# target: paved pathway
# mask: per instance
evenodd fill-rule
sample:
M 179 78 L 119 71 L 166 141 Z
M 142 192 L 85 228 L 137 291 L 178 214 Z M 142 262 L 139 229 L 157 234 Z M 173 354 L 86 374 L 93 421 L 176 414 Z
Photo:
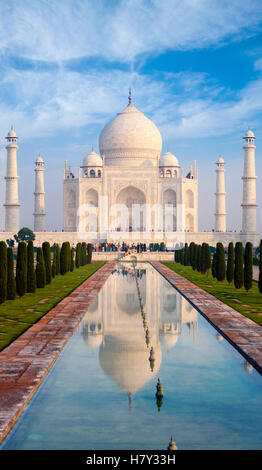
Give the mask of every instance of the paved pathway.
M 13 425 L 57 358 L 60 352 L 74 331 L 89 306 L 96 296 L 115 266 L 115 262 L 108 262 L 53 308 L 47 314 L 0 353 L 0 443 Z
M 194 307 L 214 325 L 230 342 L 261 374 L 262 372 L 262 327 L 225 304 L 218 299 L 181 276 L 159 262 L 150 262 L 172 285 L 176 287 L 178 291 L 186 297 Z

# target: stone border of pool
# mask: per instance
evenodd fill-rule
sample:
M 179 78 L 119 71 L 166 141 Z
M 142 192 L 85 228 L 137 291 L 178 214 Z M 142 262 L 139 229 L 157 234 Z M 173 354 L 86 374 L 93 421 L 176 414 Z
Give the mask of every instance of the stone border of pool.
M 0 444 L 13 426 L 49 371 L 84 315 L 88 307 L 94 299 L 116 265 L 116 261 L 108 262 L 96 271 L 70 294 L 61 301 L 37 322 L 8 346 L 0 354 Z
M 218 299 L 164 265 L 160 262 L 151 262 L 151 265 L 193 305 L 224 337 L 240 352 L 243 357 L 249 361 L 258 372 L 262 374 L 262 327 L 250 319 L 247 318 L 235 310 Z

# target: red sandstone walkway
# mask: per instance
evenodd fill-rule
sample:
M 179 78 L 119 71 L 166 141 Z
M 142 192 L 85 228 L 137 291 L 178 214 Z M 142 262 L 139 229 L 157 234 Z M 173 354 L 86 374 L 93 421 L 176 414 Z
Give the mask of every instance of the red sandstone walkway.
M 243 356 L 262 374 L 262 327 L 251 320 L 245 317 L 235 310 L 218 299 L 181 276 L 159 262 L 151 262 L 152 265 L 185 297 L 189 300 L 191 304 L 217 328 Z
M 52 309 L 47 314 L 0 353 L 0 443 L 13 425 L 57 358 L 60 352 L 74 331 L 89 306 L 96 296 L 115 266 L 115 262 L 108 262 Z

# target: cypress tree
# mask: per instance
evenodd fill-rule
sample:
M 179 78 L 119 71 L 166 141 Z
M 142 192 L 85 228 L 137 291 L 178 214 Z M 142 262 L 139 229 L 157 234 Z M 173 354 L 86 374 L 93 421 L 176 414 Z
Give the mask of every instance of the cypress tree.
M 57 254 L 56 256 L 57 245 L 58 244 L 54 243 L 53 247 L 53 251 L 52 268 L 52 277 L 54 278 L 56 275 L 56 268 Z
M 247 242 L 245 247 L 244 260 L 244 286 L 247 291 L 251 289 L 252 285 L 253 275 L 253 259 L 252 244 L 249 242 Z
M 16 291 L 19 296 L 23 296 L 26 293 L 27 289 L 27 247 L 25 242 L 19 242 L 18 245 L 17 255 L 16 266 Z
M 205 260 L 206 254 L 205 247 L 205 243 L 202 243 L 200 253 L 200 272 L 203 274 L 205 274 L 206 270 L 206 262 L 205 264 L 206 258 Z
M 66 242 L 66 246 L 67 262 L 67 272 L 69 272 L 71 268 L 71 249 L 70 242 Z
M 60 274 L 60 248 L 58 244 L 56 244 L 56 275 Z
M 60 272 L 63 276 L 67 271 L 68 264 L 67 257 L 67 247 L 66 242 L 63 242 L 60 253 Z
M 201 245 L 197 245 L 196 261 L 196 268 L 199 273 L 201 270 Z
M 260 240 L 259 253 L 259 277 L 258 284 L 259 292 L 262 293 L 262 240 Z
M 74 251 L 72 247 L 70 255 L 71 255 L 70 271 L 72 272 L 74 269 L 75 264 L 74 259 Z
M 7 297 L 7 249 L 6 244 L 3 240 L 0 243 L 0 304 L 4 302 L 6 302 L 5 301 Z
M 193 266 L 193 261 L 194 245 L 195 245 L 194 242 L 191 242 L 189 246 L 189 260 L 190 266 Z
M 42 244 L 42 248 L 45 265 L 46 279 L 46 284 L 50 284 L 52 280 L 52 275 L 51 256 L 50 244 L 49 242 L 45 242 Z
M 87 246 L 85 242 L 83 242 L 82 245 L 82 264 L 83 266 L 87 264 Z
M 31 293 L 35 292 L 36 286 L 36 278 L 34 264 L 34 250 L 33 241 L 29 240 L 27 247 L 27 292 L 31 292 Z
M 192 260 L 192 266 L 193 270 L 196 270 L 197 266 L 197 245 L 195 244 L 193 245 Z
M 226 271 L 225 256 L 225 252 L 223 244 L 219 242 L 216 247 L 216 276 L 218 281 L 222 281 L 225 279 Z
M 181 250 L 181 255 L 180 262 L 183 266 L 184 264 L 184 260 L 185 250 L 183 247 Z
M 234 275 L 234 247 L 233 242 L 230 242 L 228 246 L 228 251 L 227 266 L 227 270 L 226 275 L 228 283 L 230 283 L 233 281 Z
M 187 243 L 185 244 L 184 259 L 184 264 L 185 266 L 189 266 L 190 264 L 190 256 L 189 247 Z
M 11 300 L 15 299 L 16 295 L 16 285 L 14 271 L 14 260 L 13 251 L 11 247 L 8 247 L 7 250 L 7 300 Z
M 82 249 L 81 247 L 81 243 L 77 243 L 76 250 L 75 262 L 76 268 L 79 268 L 81 265 L 81 253 Z
M 243 265 L 243 246 L 241 242 L 237 242 L 235 246 L 235 258 L 234 277 L 234 284 L 237 289 L 241 288 L 243 285 L 244 280 Z
M 88 243 L 87 248 L 87 264 L 90 264 L 92 260 L 92 254 L 93 248 L 91 243 Z
M 212 265 L 212 269 L 211 267 L 212 273 L 212 275 L 215 279 L 216 277 L 216 253 L 213 254 Z
M 208 245 L 206 242 L 205 247 L 205 264 L 206 270 L 208 273 L 209 275 L 209 271 L 211 267 L 211 255 L 209 243 Z
M 36 284 L 38 288 L 44 288 L 46 283 L 46 278 L 45 265 L 42 248 L 40 247 L 38 247 L 37 252 L 37 257 L 36 262 L 37 260 L 36 269 Z

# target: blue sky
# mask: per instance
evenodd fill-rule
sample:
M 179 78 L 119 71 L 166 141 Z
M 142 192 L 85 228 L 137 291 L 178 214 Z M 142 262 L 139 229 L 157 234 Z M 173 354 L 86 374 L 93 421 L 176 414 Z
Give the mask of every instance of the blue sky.
M 248 126 L 256 133 L 256 159 L 259 228 L 262 233 L 262 191 L 261 186 L 262 160 L 262 4 L 260 0 L 249 2 L 238 0 L 161 0 L 104 1 L 78 0 L 0 0 L 0 176 L 2 181 L 0 195 L 0 229 L 4 228 L 3 215 L 5 159 L 5 137 L 12 123 L 19 137 L 18 161 L 20 180 L 21 222 L 22 226 L 33 226 L 34 160 L 40 151 L 46 162 L 46 189 L 47 229 L 62 229 L 62 169 L 67 158 L 75 172 L 92 146 L 98 151 L 98 137 L 105 123 L 127 105 L 128 88 L 132 85 L 133 103 L 157 124 L 162 134 L 164 151 L 168 148 L 176 155 L 185 171 L 196 158 L 199 169 L 199 230 L 211 230 L 214 226 L 215 161 L 220 153 L 226 161 L 227 221 L 228 229 L 241 229 L 242 168 L 243 164 L 242 137 Z

